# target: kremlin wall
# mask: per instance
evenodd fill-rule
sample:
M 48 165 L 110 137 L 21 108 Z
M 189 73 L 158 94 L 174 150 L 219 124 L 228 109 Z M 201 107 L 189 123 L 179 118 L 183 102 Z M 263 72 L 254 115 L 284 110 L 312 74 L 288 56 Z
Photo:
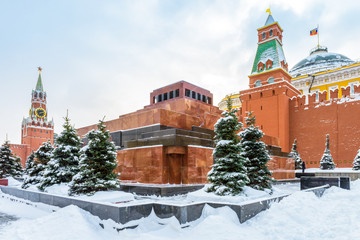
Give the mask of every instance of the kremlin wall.
M 118 148 L 118 171 L 122 181 L 161 184 L 186 184 L 203 183 L 207 181 L 207 175 L 213 163 L 214 125 L 221 116 L 221 111 L 226 110 L 225 99 L 232 98 L 233 106 L 239 109 L 238 114 L 240 121 L 244 122 L 248 112 L 253 111 L 256 118 L 256 124 L 265 134 L 262 140 L 266 143 L 271 159 L 268 165 L 275 179 L 290 179 L 295 177 L 294 160 L 289 155 L 294 139 L 297 139 L 298 152 L 308 168 L 319 168 L 321 157 L 325 148 L 325 135 L 330 134 L 330 150 L 337 167 L 352 167 L 352 162 L 359 148 L 360 122 L 356 120 L 360 113 L 360 64 L 355 62 L 340 54 L 328 53 L 327 48 L 319 46 L 312 50 L 309 56 L 298 63 L 292 70 L 288 71 L 288 66 L 283 49 L 283 30 L 270 13 L 264 26 L 258 29 L 258 45 L 249 80 L 249 88 L 228 95 L 219 104 L 219 108 L 213 105 L 213 97 L 212 92 L 182 80 L 151 92 L 149 104 L 142 109 L 105 122 L 112 139 Z M 40 71 L 36 89 L 32 93 L 31 108 L 28 117 L 23 119 L 22 130 L 22 144 L 11 144 L 11 150 L 21 158 L 24 166 L 26 157 L 42 143 L 48 140 L 53 141 L 53 122 L 47 120 L 46 95 L 42 86 Z M 79 135 L 84 138 L 86 133 L 92 129 L 97 129 L 95 124 L 77 129 Z

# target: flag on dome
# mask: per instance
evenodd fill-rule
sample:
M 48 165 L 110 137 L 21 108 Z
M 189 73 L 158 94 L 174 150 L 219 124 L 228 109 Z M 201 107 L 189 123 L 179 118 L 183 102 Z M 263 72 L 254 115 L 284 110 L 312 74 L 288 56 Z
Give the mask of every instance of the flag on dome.
M 310 31 L 310 36 L 317 35 L 318 33 L 318 28 L 316 28 Z

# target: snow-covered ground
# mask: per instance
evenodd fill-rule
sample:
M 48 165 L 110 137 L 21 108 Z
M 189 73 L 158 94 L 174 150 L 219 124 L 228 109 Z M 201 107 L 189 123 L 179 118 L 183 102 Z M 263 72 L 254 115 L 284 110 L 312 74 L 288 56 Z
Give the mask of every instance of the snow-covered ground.
M 240 224 L 235 213 L 227 207 L 215 209 L 208 206 L 204 208 L 201 218 L 186 225 L 181 226 L 175 218 L 159 219 L 153 214 L 148 217 L 132 222 L 127 225 L 139 225 L 134 229 L 128 229 L 117 232 L 114 228 L 123 228 L 124 226 L 117 224 L 110 220 L 104 221 L 74 206 L 65 207 L 52 213 L 42 210 L 37 210 L 33 207 L 20 203 L 12 202 L 0 197 L 0 212 L 16 215 L 21 218 L 0 230 L 0 239 L 15 240 L 26 239 L 43 240 L 70 239 L 74 240 L 81 239 L 91 240 L 100 239 L 145 239 L 149 240 L 156 239 L 195 239 L 199 240 L 220 239 L 249 239 L 253 240 L 262 239 L 270 240 L 289 239 L 295 240 L 302 239 L 358 239 L 360 235 L 360 211 L 358 207 L 358 202 L 360 198 L 360 180 L 351 183 L 351 191 L 333 187 L 327 189 L 322 198 L 317 198 L 312 192 L 297 192 L 278 203 L 273 203 L 270 209 L 261 213 L 245 223 Z M 21 215 L 25 211 L 30 212 L 31 218 L 26 218 Z M 103 223 L 104 229 L 98 224 Z

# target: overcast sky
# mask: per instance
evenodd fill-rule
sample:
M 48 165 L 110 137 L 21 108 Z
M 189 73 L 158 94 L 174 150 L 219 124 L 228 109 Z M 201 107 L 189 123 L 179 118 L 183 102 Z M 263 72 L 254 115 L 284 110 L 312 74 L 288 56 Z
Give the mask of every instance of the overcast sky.
M 138 110 L 149 104 L 149 94 L 153 90 L 180 80 L 184 80 L 209 90 L 213 93 L 215 106 L 227 94 L 247 88 L 248 78 L 257 48 L 257 33 L 256 29 L 263 26 L 268 15 L 265 11 L 271 4 L 271 11 L 274 18 L 284 30 L 283 44 L 285 55 L 290 68 L 302 59 L 308 56 L 310 49 L 316 46 L 318 38 L 309 36 L 309 31 L 319 24 L 320 44 L 328 47 L 330 52 L 340 53 L 354 60 L 360 60 L 360 1 L 334 0 L 319 1 L 315 0 L 275 0 L 271 1 L 249 0 L 119 0 L 115 1 L 69 0 L 56 1 L 21 0 L 17 1 L 0 1 L 0 68 L 2 113 L 0 117 L 0 140 L 4 141 L 7 132 L 11 143 L 20 143 L 22 118 L 28 115 L 32 91 L 35 87 L 38 75 L 37 67 L 41 66 L 43 70 L 42 74 L 43 84 L 48 96 L 48 116 L 55 120 L 55 132 L 60 133 L 67 108 L 73 125 L 77 128 L 95 123 L 104 116 L 109 120 L 116 118 L 120 115 Z

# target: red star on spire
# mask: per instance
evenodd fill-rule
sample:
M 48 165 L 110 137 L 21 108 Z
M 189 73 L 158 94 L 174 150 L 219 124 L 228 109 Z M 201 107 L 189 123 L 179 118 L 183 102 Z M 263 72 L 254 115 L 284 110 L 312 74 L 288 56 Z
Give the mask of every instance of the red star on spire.
M 42 70 L 42 69 L 39 65 L 38 70 L 40 73 Z

